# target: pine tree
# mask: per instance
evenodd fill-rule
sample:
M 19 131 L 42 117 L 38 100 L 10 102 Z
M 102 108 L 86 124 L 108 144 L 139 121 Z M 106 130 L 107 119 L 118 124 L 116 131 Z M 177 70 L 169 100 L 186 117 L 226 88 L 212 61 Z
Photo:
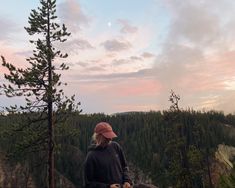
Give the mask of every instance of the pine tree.
M 170 92 L 169 102 L 170 100 L 171 104 L 170 109 L 172 111 L 180 111 L 178 103 L 179 103 L 180 97 L 180 96 L 176 94 L 172 89 Z
M 9 84 L 4 84 L 0 86 L 3 93 L 8 97 L 13 97 L 20 96 L 25 98 L 26 105 L 22 106 L 15 106 L 7 107 L 6 110 L 10 113 L 19 113 L 27 117 L 23 125 L 17 128 L 20 131 L 24 132 L 25 142 L 20 144 L 20 148 L 34 150 L 40 147 L 45 148 L 45 143 L 48 156 L 47 160 L 48 164 L 48 184 L 49 188 L 55 188 L 54 163 L 54 147 L 55 149 L 54 132 L 55 124 L 61 121 L 65 117 L 64 115 L 78 109 L 78 104 L 75 103 L 75 96 L 69 97 L 65 96 L 62 88 L 63 84 L 60 80 L 61 75 L 56 71 L 66 70 L 69 68 L 64 63 L 57 65 L 55 61 L 59 58 L 65 58 L 69 55 L 63 53 L 54 46 L 59 43 L 63 43 L 70 34 L 64 24 L 62 26 L 58 23 L 56 14 L 56 0 L 40 0 L 40 7 L 31 11 L 28 22 L 29 26 L 25 28 L 29 35 L 36 36 L 29 42 L 36 46 L 31 57 L 25 60 L 30 64 L 29 67 L 24 69 L 15 67 L 13 64 L 7 62 L 2 55 L 2 65 L 8 69 L 9 73 L 4 75 Z M 45 131 L 43 125 L 44 120 L 47 122 L 47 127 Z

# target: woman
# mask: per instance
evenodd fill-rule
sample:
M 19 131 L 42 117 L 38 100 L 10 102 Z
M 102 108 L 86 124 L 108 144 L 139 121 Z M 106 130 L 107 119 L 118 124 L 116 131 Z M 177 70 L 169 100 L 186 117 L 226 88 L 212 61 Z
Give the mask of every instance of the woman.
M 85 165 L 85 188 L 117 188 L 121 187 L 126 188 L 131 188 L 131 181 L 128 174 L 128 168 L 126 160 L 122 149 L 118 143 L 111 140 L 118 136 L 113 132 L 112 128 L 109 123 L 103 122 L 99 122 L 96 126 L 94 130 L 93 141 L 94 139 L 94 144 L 89 147 L 89 151 L 86 158 Z

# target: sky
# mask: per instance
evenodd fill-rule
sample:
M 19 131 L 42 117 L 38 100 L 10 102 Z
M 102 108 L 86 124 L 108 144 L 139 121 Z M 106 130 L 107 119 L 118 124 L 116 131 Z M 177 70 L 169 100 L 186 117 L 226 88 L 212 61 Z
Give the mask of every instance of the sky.
M 195 110 L 218 110 L 227 113 L 235 113 L 235 0 L 184 0 L 63 0 L 57 0 L 57 13 L 59 22 L 64 23 L 72 34 L 66 42 L 59 47 L 63 52 L 67 52 L 69 56 L 65 61 L 71 68 L 64 72 L 62 78 L 68 85 L 64 89 L 67 96 L 75 94 L 77 102 L 81 102 L 82 113 L 103 113 L 110 114 L 118 112 L 135 111 L 150 111 L 167 110 L 170 106 L 169 98 L 171 89 L 180 96 L 179 107 L 185 109 L 191 108 Z M 28 42 L 31 38 L 23 28 L 28 25 L 28 19 L 31 9 L 35 9 L 40 5 L 38 0 L 0 0 L 1 4 L 0 9 L 0 52 L 8 61 L 19 67 L 27 67 L 26 57 L 30 56 L 34 47 Z M 1 96 L 0 106 L 6 106 L 11 104 L 20 103 L 22 99 L 15 98 L 11 99 Z M 0 84 L 5 82 L 3 77 L 4 69 L 0 66 Z

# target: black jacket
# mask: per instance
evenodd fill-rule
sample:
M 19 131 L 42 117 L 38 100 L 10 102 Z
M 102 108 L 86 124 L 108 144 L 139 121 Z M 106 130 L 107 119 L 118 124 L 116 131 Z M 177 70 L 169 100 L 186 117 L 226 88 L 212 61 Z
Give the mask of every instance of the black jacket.
M 85 187 L 88 188 L 109 188 L 111 184 L 122 184 L 125 182 L 129 182 L 131 185 L 131 181 L 128 175 L 128 168 L 126 160 L 122 149 L 119 144 L 115 142 L 110 142 L 107 146 L 103 147 L 99 146 L 98 147 L 94 146 L 90 147 L 90 148 L 85 161 Z

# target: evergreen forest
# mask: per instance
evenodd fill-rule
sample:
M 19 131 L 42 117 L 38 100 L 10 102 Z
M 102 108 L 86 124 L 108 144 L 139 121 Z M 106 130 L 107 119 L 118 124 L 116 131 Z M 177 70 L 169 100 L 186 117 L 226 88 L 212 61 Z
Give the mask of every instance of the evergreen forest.
M 214 182 L 212 165 L 215 160 L 215 152 L 219 144 L 223 144 L 231 146 L 235 146 L 235 116 L 230 114 L 225 116 L 222 112 L 211 111 L 207 112 L 200 112 L 192 110 L 178 111 L 168 111 L 160 112 L 137 112 L 119 113 L 111 115 L 99 114 L 73 114 L 64 122 L 63 129 L 59 129 L 55 131 L 56 144 L 55 164 L 56 172 L 67 179 L 76 187 L 82 187 L 83 183 L 83 165 L 95 124 L 101 121 L 106 121 L 111 124 L 118 137 L 115 141 L 119 142 L 123 148 L 132 172 L 134 182 L 144 181 L 155 185 L 162 188 L 167 187 L 230 187 L 232 181 L 234 186 L 234 173 L 220 178 L 219 182 Z M 1 138 L 0 142 L 2 152 L 8 157 L 9 162 L 13 165 L 18 163 L 28 167 L 28 173 L 32 174 L 35 181 L 38 187 L 46 187 L 45 178 L 47 172 L 43 157 L 45 157 L 45 151 L 36 149 L 29 152 L 23 152 L 21 145 L 29 140 L 29 136 L 20 134 L 17 128 L 26 116 L 24 114 L 18 115 L 10 114 L 6 116 L 2 114 L 0 118 Z M 59 185 L 59 179 L 56 184 Z M 14 132 L 11 128 L 14 127 Z

